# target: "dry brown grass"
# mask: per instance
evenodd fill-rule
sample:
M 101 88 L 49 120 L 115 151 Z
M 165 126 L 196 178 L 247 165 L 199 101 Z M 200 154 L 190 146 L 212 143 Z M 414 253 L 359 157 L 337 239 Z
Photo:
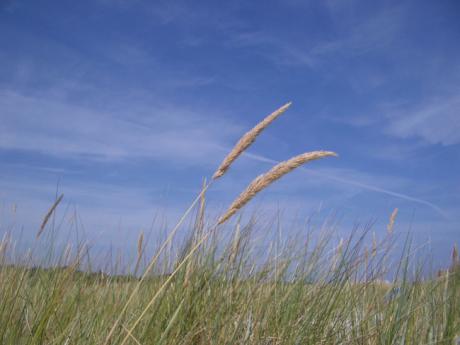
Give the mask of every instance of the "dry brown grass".
M 223 216 L 219 217 L 218 224 L 222 224 L 240 209 L 255 196 L 255 195 L 286 174 L 300 166 L 310 161 L 330 156 L 337 156 L 336 152 L 326 151 L 313 151 L 315 152 L 310 152 L 299 155 L 275 165 L 270 171 L 255 178 L 250 184 L 234 201 Z

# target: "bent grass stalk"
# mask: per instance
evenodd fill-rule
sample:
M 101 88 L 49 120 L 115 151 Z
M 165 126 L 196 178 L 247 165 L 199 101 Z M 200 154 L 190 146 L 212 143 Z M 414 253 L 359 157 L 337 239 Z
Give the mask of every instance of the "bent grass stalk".
M 202 190 L 182 216 L 177 224 L 171 231 L 167 238 L 149 264 L 141 278 L 135 287 L 129 298 L 108 334 L 103 345 L 107 345 L 128 307 L 131 302 L 138 291 L 142 283 L 157 261 L 163 251 L 168 245 L 188 215 L 212 184 L 215 179 L 223 176 L 233 162 L 237 159 L 239 155 L 251 145 L 259 134 L 272 122 L 280 115 L 285 112 L 292 102 L 290 102 L 268 116 L 242 137 L 227 156 L 213 175 L 213 179 L 207 184 L 203 186 Z
M 132 333 L 130 333 L 130 332 L 126 327 L 122 325 L 122 327 L 131 339 L 138 345 L 142 345 L 137 339 L 137 337 L 136 339 Z
M 250 185 L 235 201 L 232 205 L 235 205 L 235 210 L 232 214 L 228 215 L 228 212 L 222 217 L 218 221 L 216 225 L 212 227 L 210 231 L 202 237 L 182 260 L 157 291 L 146 306 L 142 312 L 130 328 L 128 333 L 123 340 L 121 345 L 124 345 L 129 338 L 129 333 L 132 333 L 153 304 L 175 276 L 199 248 L 209 237 L 215 230 L 217 226 L 223 223 L 222 218 L 226 220 L 239 209 L 245 205 L 256 194 L 276 180 L 303 164 L 316 159 L 329 156 L 337 156 L 336 153 L 328 151 L 315 151 L 299 155 L 277 165 L 265 174 L 261 175 L 253 181 Z M 233 210 L 231 206 L 229 211 Z
M 204 187 L 200 193 L 194 200 L 189 207 L 184 213 L 176 225 L 171 231 L 167 238 L 157 252 L 150 262 L 148 266 L 144 272 L 141 278 L 136 285 L 122 310 L 114 323 L 105 340 L 104 345 L 107 345 L 127 309 L 140 287 L 140 286 L 152 269 L 163 251 L 169 244 L 180 227 L 201 197 L 202 194 L 212 185 L 212 180 L 208 185 Z
M 129 338 L 129 333 L 132 333 L 153 304 L 155 303 L 158 297 L 163 291 L 175 276 L 180 270 L 188 261 L 204 242 L 206 241 L 216 228 L 215 226 L 214 228 L 201 238 L 190 251 L 182 260 L 175 269 L 168 277 L 155 294 L 149 302 L 140 315 L 129 329 L 128 333 L 120 345 L 124 345 Z

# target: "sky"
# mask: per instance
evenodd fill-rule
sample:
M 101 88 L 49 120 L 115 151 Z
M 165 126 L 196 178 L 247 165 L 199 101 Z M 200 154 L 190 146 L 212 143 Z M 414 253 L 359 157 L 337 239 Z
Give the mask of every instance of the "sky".
M 58 213 L 66 225 L 75 209 L 93 243 L 115 243 L 120 246 L 132 246 L 140 230 L 148 227 L 159 214 L 173 224 L 196 195 L 205 178 L 209 178 L 239 137 L 272 111 L 291 100 L 293 106 L 279 118 L 207 193 L 209 217 L 217 217 L 254 177 L 270 168 L 273 164 L 304 152 L 322 149 L 336 151 L 340 157 L 316 161 L 282 179 L 256 197 L 243 213 L 247 216 L 254 209 L 268 217 L 281 209 L 284 218 L 315 216 L 318 222 L 333 214 L 339 221 L 344 235 L 356 223 L 374 222 L 376 236 L 384 236 L 386 223 L 394 208 L 400 209 L 394 231 L 411 232 L 418 241 L 432 251 L 437 262 L 447 263 L 453 243 L 460 242 L 460 27 L 458 1 L 311 1 L 303 0 L 265 1 L 161 1 L 121 0 L 41 1 L 1 0 L 0 11 L 0 233 L 13 229 L 34 236 L 57 191 L 66 195 Z

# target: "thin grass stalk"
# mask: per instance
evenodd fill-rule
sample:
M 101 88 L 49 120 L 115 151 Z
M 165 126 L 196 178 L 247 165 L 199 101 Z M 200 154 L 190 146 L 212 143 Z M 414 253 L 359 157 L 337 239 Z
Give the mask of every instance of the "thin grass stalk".
M 170 319 L 166 328 L 161 336 L 159 341 L 158 344 L 160 345 L 164 343 L 166 339 L 166 338 L 171 330 L 181 310 L 183 305 L 184 299 L 182 299 L 171 318 Z
M 194 228 L 194 231 L 191 244 L 195 244 L 202 235 L 204 228 L 205 206 L 206 202 L 205 193 L 201 193 L 200 204 Z M 190 277 L 194 267 L 194 262 L 190 261 L 187 266 L 183 285 L 183 289 L 187 287 L 189 283 Z M 203 189 L 206 185 L 206 178 L 203 182 Z
M 156 301 L 157 299 L 166 287 L 176 275 L 180 270 L 188 261 L 192 256 L 199 248 L 209 237 L 217 227 L 216 225 L 212 230 L 205 234 L 195 245 L 176 267 L 175 269 L 168 277 L 155 294 L 151 299 L 140 315 L 129 329 L 129 332 L 132 333 L 150 308 Z M 129 338 L 128 334 L 122 341 L 121 345 L 124 345 Z
M 291 101 L 267 117 L 250 131 L 243 136 L 227 156 L 214 174 L 210 183 L 204 186 L 202 190 L 182 216 L 167 238 L 149 264 L 141 278 L 128 299 L 128 300 L 108 334 L 103 345 L 107 345 L 121 319 L 126 311 L 134 296 L 138 291 L 140 286 L 147 275 L 151 270 L 161 254 L 171 241 L 177 231 L 195 205 L 202 197 L 206 191 L 212 184 L 214 180 L 222 176 L 228 169 L 234 160 L 248 147 L 253 143 L 255 139 L 262 131 L 291 105 Z
M 239 251 L 240 243 L 241 239 L 241 235 L 240 222 L 238 221 L 236 225 L 236 229 L 232 243 L 231 252 L 230 251 L 229 262 L 231 267 L 233 267 L 235 263 L 237 255 Z
M 135 338 L 133 334 L 124 326 L 122 324 L 122 327 L 131 339 L 138 345 L 142 345 L 137 338 Z
M 168 245 L 172 240 L 174 236 L 178 230 L 189 214 L 195 206 L 197 202 L 201 199 L 202 194 L 212 185 L 212 180 L 209 184 L 204 187 L 200 193 L 194 200 L 189 207 L 184 213 L 176 225 L 172 230 L 155 255 L 150 262 L 148 266 L 144 272 L 142 276 L 131 293 L 129 298 L 125 305 L 119 314 L 117 318 L 105 339 L 103 345 L 107 345 L 126 311 L 140 287 L 143 282 L 154 266 L 163 251 Z
M 328 156 L 337 156 L 337 153 L 326 151 L 316 151 L 297 156 L 287 161 L 282 162 L 274 167 L 267 173 L 256 178 L 246 191 L 241 194 L 237 201 L 241 198 L 244 202 L 236 203 L 239 209 L 247 202 L 256 194 L 276 180 L 301 165 L 309 161 Z M 130 332 L 133 332 L 150 307 L 153 305 L 158 297 L 177 273 L 188 261 L 192 256 L 214 231 L 221 222 L 222 217 L 212 229 L 199 240 L 186 256 L 181 261 L 152 298 L 138 318 L 130 328 Z M 120 345 L 124 345 L 130 336 L 128 334 Z

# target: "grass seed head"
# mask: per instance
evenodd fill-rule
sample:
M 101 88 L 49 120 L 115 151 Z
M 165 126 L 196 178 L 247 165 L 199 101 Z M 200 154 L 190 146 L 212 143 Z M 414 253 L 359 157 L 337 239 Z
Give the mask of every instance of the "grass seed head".
M 64 194 L 61 194 L 51 207 L 46 214 L 40 227 L 38 232 L 37 233 L 36 238 L 39 238 L 43 232 L 47 223 L 48 223 L 49 219 L 55 210 L 62 200 L 64 196 Z
M 458 249 L 456 244 L 453 245 L 452 254 L 452 267 L 456 267 L 460 263 L 459 258 Z
M 310 152 L 299 155 L 275 165 L 270 171 L 255 178 L 250 184 L 234 201 L 224 215 L 219 218 L 218 224 L 222 224 L 240 209 L 258 193 L 283 176 L 300 166 L 310 161 L 330 156 L 337 156 L 336 152 L 326 151 L 313 151 L 315 152 Z
M 142 230 L 139 236 L 137 246 L 138 260 L 142 255 L 143 247 L 144 233 Z
M 226 156 L 221 164 L 213 175 L 213 179 L 216 179 L 224 175 L 231 165 L 255 140 L 258 135 L 271 123 L 288 109 L 293 102 L 289 102 L 269 115 L 252 129 L 248 132 L 244 134 L 227 156 Z
M 387 226 L 387 232 L 390 236 L 393 232 L 393 229 L 396 217 L 397 217 L 398 212 L 398 208 L 395 208 L 392 213 L 390 217 L 389 222 Z

